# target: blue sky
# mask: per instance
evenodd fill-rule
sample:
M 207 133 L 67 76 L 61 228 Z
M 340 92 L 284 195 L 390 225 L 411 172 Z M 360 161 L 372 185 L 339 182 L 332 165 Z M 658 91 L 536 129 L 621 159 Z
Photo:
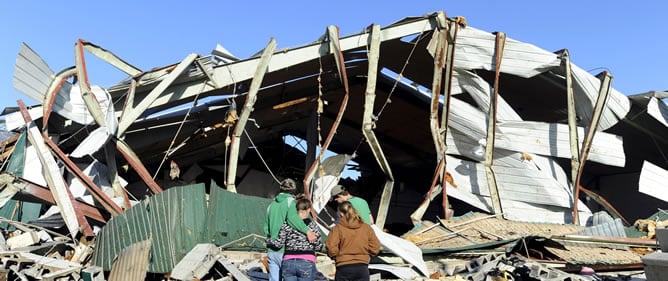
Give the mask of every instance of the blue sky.
M 179 62 L 190 53 L 208 54 L 219 43 L 239 58 L 245 58 L 264 48 L 272 36 L 276 39 L 279 49 L 299 46 L 316 40 L 324 33 L 328 25 L 338 25 L 342 36 L 357 33 L 370 24 L 387 25 L 405 17 L 418 16 L 442 9 L 449 16 L 465 16 L 469 25 L 487 31 L 503 31 L 511 38 L 533 44 L 550 51 L 568 48 L 574 63 L 594 74 L 604 70 L 610 71 L 614 77 L 613 87 L 628 95 L 654 90 L 668 90 L 668 23 L 664 19 L 668 6 L 667 1 L 585 1 L 451 1 L 447 0 L 379 1 L 242 1 L 84 1 L 70 1 L 1 1 L 0 10 L 0 108 L 16 106 L 16 99 L 22 99 L 29 105 L 39 103 L 15 92 L 12 86 L 15 59 L 22 42 L 26 42 L 57 72 L 74 64 L 74 44 L 79 37 L 111 51 L 128 62 L 144 70 Z M 123 74 L 87 54 L 90 83 L 109 87 L 124 78 Z

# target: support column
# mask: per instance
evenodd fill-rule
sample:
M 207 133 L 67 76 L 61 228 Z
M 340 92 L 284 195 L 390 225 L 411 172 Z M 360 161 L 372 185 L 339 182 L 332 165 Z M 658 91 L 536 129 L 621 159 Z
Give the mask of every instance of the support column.
M 497 105 L 499 90 L 500 67 L 505 45 L 506 35 L 499 31 L 496 35 L 496 42 L 495 46 L 496 50 L 495 55 L 495 72 L 494 89 L 490 96 L 490 102 L 488 118 L 487 139 L 486 138 L 485 168 L 492 205 L 494 214 L 502 214 L 502 209 L 500 197 L 498 192 L 498 188 L 493 169 L 493 158 L 495 142 L 496 118 Z
M 230 154 L 226 184 L 227 191 L 236 192 L 236 188 L 235 184 L 239 151 L 240 138 L 245 128 L 247 122 L 257 98 L 257 93 L 262 83 L 263 78 L 267 71 L 267 67 L 276 48 L 276 41 L 272 38 L 262 53 L 261 58 L 258 64 L 247 95 L 245 102 L 238 120 L 235 126 L 230 145 Z
M 382 149 L 374 132 L 375 122 L 372 117 L 374 104 L 378 70 L 378 66 L 381 38 L 381 34 L 379 25 L 373 25 L 371 30 L 370 39 L 370 46 L 368 54 L 368 67 L 367 84 L 365 94 L 364 110 L 362 124 L 362 132 L 366 139 L 377 162 L 384 173 L 386 179 L 380 201 L 378 212 L 376 216 L 375 223 L 381 230 L 384 227 L 393 190 L 394 180 L 392 171 Z
M 577 173 L 576 186 L 574 195 L 573 212 L 573 223 L 577 225 L 579 222 L 578 207 L 579 189 L 582 172 L 588 156 L 594 136 L 597 130 L 607 99 L 610 89 L 612 77 L 606 70 L 596 76 L 601 80 L 601 84 L 595 106 L 593 111 L 591 120 L 586 132 L 583 142 L 580 154 L 580 160 Z

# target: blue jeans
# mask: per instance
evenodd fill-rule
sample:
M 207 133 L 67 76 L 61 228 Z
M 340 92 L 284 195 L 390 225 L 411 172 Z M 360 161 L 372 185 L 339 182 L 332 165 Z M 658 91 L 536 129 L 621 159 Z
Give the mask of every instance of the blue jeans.
M 317 270 L 314 262 L 302 259 L 291 259 L 287 260 L 283 260 L 281 271 L 281 275 L 284 281 L 313 281 L 316 276 Z
M 269 281 L 280 281 L 281 279 L 281 265 L 283 257 L 283 253 L 282 252 L 278 252 L 268 251 L 267 253 L 269 268 Z

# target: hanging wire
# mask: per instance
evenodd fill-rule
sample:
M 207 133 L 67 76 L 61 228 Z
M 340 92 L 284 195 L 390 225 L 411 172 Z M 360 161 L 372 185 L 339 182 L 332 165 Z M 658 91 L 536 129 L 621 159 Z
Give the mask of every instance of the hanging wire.
M 229 145 L 228 141 L 230 137 L 230 134 L 231 126 L 228 126 L 225 141 L 224 167 L 224 171 L 223 174 L 226 187 L 227 185 L 227 176 L 228 168 L 227 170 L 229 158 Z M 233 84 L 232 93 L 232 97 L 228 98 L 227 100 L 230 105 L 236 104 L 234 98 L 236 98 L 237 84 L 236 80 L 234 77 L 233 73 L 229 67 L 230 66 L 226 65 L 226 69 L 227 69 Z
M 164 155 L 160 163 L 153 176 L 153 179 L 155 179 L 160 171 L 162 166 L 166 160 L 170 153 L 169 153 L 174 145 L 177 138 L 179 134 L 182 129 L 185 122 L 188 118 L 193 107 L 196 106 L 199 96 L 202 92 L 203 91 L 205 86 L 206 86 L 206 83 L 202 83 L 202 87 L 198 93 L 195 97 L 193 101 L 192 106 L 189 107 L 181 122 L 180 123 L 178 128 L 173 137 L 167 150 L 166 150 Z
M 270 168 L 266 162 L 264 158 L 261 154 L 257 147 L 248 133 L 246 129 L 244 129 L 244 132 L 245 134 L 248 138 L 251 144 L 258 155 L 263 164 L 274 180 L 275 182 L 280 184 L 280 182 Z
M 390 102 L 391 97 L 397 86 L 403 77 L 403 73 L 405 70 L 412 56 L 413 55 L 418 43 L 423 39 L 424 34 L 427 27 L 427 26 L 426 22 L 425 24 L 422 31 L 416 40 L 414 41 L 413 46 L 409 54 L 409 55 L 405 61 L 399 74 L 398 73 L 398 78 L 393 85 L 383 105 L 376 116 L 376 120 L 380 116 L 386 107 Z

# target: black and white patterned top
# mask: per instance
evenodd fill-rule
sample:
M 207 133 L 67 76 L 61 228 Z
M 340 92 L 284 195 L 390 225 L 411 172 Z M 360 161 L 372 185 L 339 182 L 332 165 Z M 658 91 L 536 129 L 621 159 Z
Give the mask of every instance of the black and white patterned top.
M 290 226 L 286 221 L 281 227 L 278 237 L 274 240 L 267 236 L 266 242 L 268 247 L 279 249 L 285 245 L 285 254 L 311 254 L 315 255 L 315 251 L 321 251 L 323 247 L 323 243 L 319 237 L 315 243 L 311 243 L 309 242 L 306 234 L 299 231 Z M 319 235 L 319 232 L 317 224 L 309 218 L 305 218 L 304 222 L 308 227 L 318 235 Z

